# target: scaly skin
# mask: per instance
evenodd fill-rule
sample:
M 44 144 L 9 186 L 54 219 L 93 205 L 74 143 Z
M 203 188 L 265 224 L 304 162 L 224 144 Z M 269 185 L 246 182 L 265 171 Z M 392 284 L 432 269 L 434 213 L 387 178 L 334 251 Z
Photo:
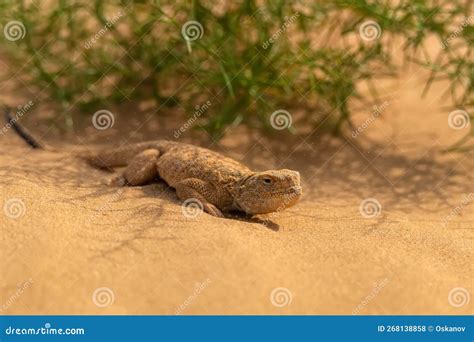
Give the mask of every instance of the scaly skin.
M 243 211 L 251 215 L 269 213 L 282 210 L 293 205 L 300 199 L 302 192 L 299 172 L 285 169 L 260 172 L 254 172 L 237 161 L 210 150 L 188 144 L 165 141 L 152 141 L 129 146 L 112 152 L 108 149 L 89 155 L 81 156 L 97 167 L 110 168 L 120 166 L 126 166 L 125 171 L 112 182 L 118 184 L 141 185 L 147 183 L 157 177 L 161 178 L 170 186 L 176 189 L 177 195 L 182 201 L 193 198 L 198 200 L 202 203 L 204 211 L 214 216 L 223 217 L 223 213 L 232 210 Z

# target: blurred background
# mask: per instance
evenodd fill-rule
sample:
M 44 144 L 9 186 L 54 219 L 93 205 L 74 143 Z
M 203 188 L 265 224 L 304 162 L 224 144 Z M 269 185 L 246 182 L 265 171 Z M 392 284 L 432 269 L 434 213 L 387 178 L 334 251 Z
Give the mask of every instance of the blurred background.
M 199 119 L 193 130 L 205 130 L 211 140 L 219 140 L 225 132 L 241 124 L 267 134 L 275 133 L 271 123 L 296 135 L 319 131 L 341 136 L 353 134 L 358 129 L 353 116 L 361 112 L 371 112 L 374 105 L 380 106 L 392 96 L 380 87 L 407 69 L 409 64 L 416 64 L 427 70 L 423 88 L 415 90 L 420 98 L 429 94 L 431 85 L 441 80 L 449 82 L 438 104 L 448 112 L 458 110 L 456 120 L 467 121 L 473 106 L 472 86 L 474 75 L 472 49 L 474 33 L 471 1 L 259 1 L 253 0 L 231 1 L 74 1 L 2 0 L 0 4 L 0 19 L 6 39 L 0 40 L 3 73 L 2 82 L 15 81 L 15 87 L 29 90 L 34 103 L 51 106 L 47 116 L 58 129 L 72 131 L 81 117 L 88 117 L 103 108 L 130 118 L 142 111 L 162 118 L 170 116 Z M 454 146 L 467 148 L 471 131 Z M 425 117 L 429 118 L 429 113 L 419 113 Z

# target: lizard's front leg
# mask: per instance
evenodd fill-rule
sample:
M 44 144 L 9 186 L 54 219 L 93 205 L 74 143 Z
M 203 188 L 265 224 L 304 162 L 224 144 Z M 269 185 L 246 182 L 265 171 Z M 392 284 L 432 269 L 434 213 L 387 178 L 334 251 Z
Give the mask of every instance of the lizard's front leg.
M 217 190 L 213 184 L 204 181 L 196 178 L 189 178 L 183 180 L 174 185 L 177 195 L 180 200 L 184 201 L 188 199 L 194 198 L 198 200 L 202 203 L 204 211 L 214 216 L 220 217 L 224 217 L 222 212 L 215 204 L 219 203 L 219 194 Z

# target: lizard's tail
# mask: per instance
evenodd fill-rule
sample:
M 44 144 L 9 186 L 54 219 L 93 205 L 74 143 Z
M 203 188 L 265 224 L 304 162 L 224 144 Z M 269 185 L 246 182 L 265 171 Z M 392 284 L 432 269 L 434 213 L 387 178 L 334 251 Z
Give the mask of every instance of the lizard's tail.
M 87 161 L 91 165 L 99 168 L 110 169 L 121 166 L 126 166 L 131 159 L 139 153 L 144 150 L 148 148 L 155 148 L 157 144 L 153 142 L 147 142 L 143 143 L 133 144 L 126 146 L 120 147 L 115 149 L 107 148 L 100 149 L 94 152 L 86 152 L 78 156 Z
M 18 123 L 18 118 L 14 116 L 13 115 L 11 110 L 7 107 L 5 107 L 5 120 L 7 121 L 7 125 L 11 126 L 20 137 L 29 145 L 33 148 L 44 149 L 44 145 L 40 144 L 38 140 L 34 138 L 32 134 L 24 127 Z

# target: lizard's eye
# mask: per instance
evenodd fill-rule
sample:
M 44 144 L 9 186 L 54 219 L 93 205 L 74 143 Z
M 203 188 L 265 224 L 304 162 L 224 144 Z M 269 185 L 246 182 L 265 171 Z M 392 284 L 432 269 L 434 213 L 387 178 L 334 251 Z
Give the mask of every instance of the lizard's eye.
M 263 178 L 262 180 L 264 184 L 268 185 L 272 184 L 272 179 L 270 178 Z

